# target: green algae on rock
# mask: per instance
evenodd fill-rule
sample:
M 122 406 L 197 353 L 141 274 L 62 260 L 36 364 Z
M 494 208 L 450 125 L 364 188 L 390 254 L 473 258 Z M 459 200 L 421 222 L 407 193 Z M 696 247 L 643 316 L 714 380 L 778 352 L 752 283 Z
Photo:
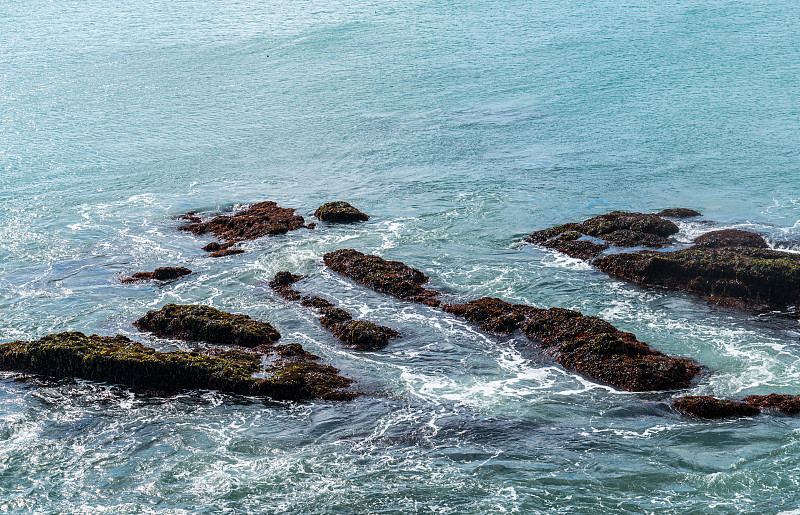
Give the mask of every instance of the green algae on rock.
M 267 323 L 254 320 L 246 315 L 232 314 L 204 305 L 189 305 L 167 304 L 159 310 L 153 310 L 133 323 L 141 331 L 150 331 L 161 337 L 173 338 L 191 341 L 202 341 L 214 344 L 238 345 L 245 347 L 252 347 L 271 344 L 280 338 L 280 333 Z
M 361 221 L 367 221 L 370 217 L 357 209 L 349 203 L 341 201 L 325 203 L 315 211 L 314 216 L 322 221 L 345 223 Z
M 279 359 L 262 366 L 261 354 L 240 349 L 225 350 L 213 349 L 206 353 L 178 351 L 172 352 L 160 352 L 119 335 L 113 337 L 87 336 L 79 332 L 66 332 L 46 336 L 36 341 L 18 341 L 0 345 L 0 369 L 38 374 L 55 378 L 73 377 L 139 387 L 174 389 L 212 389 L 236 394 L 266 396 L 279 400 L 297 400 L 320 399 L 343 400 L 354 397 L 356 393 L 346 390 L 353 381 L 341 376 L 336 368 L 311 362 L 307 356 L 296 359 Z M 263 378 L 252 377 L 257 372 L 263 373 Z
M 385 347 L 391 339 L 398 338 L 402 335 L 393 329 L 363 320 L 353 320 L 352 315 L 344 309 L 334 307 L 332 303 L 320 297 L 314 296 L 304 296 L 298 291 L 289 286 L 300 280 L 304 276 L 292 274 L 287 271 L 280 271 L 269 283 L 270 287 L 286 300 L 300 301 L 302 305 L 318 310 L 322 315 L 319 319 L 321 324 L 333 333 L 335 337 L 349 346 L 359 350 L 375 350 Z
M 388 261 L 374 255 L 367 255 L 353 249 L 343 249 L 323 255 L 326 266 L 344 276 L 352 279 L 378 292 L 388 294 L 403 299 L 424 304 L 435 307 L 441 303 L 437 298 L 441 293 L 421 286 L 428 282 L 429 278 L 419 270 L 409 267 L 398 261 Z

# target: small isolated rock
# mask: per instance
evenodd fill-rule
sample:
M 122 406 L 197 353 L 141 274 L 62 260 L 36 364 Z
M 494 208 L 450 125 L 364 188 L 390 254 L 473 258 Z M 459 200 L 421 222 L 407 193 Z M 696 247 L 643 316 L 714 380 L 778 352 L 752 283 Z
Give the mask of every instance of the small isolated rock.
M 683 413 L 700 418 L 712 419 L 751 416 L 760 414 L 760 409 L 747 403 L 743 402 L 721 399 L 709 396 L 686 396 L 674 400 L 673 405 L 677 410 Z
M 350 222 L 365 221 L 369 220 L 369 216 L 360 211 L 347 202 L 338 201 L 324 204 L 315 211 L 314 216 L 322 221 L 348 223 Z
M 129 283 L 147 280 L 155 280 L 164 282 L 173 280 L 192 273 L 190 269 L 183 267 L 160 267 L 151 272 L 140 272 L 122 280 L 123 283 Z
M 691 209 L 683 208 L 674 208 L 670 209 L 665 209 L 655 214 L 660 217 L 679 218 L 688 218 L 692 217 L 701 216 L 700 212 Z
M 748 231 L 736 229 L 726 229 L 706 233 L 694 239 L 695 244 L 705 247 L 740 247 L 759 248 L 763 249 L 768 248 L 768 244 L 761 235 Z
M 227 256 L 240 254 L 246 252 L 242 249 L 227 248 L 210 253 L 208 257 L 218 258 L 219 257 L 223 257 Z

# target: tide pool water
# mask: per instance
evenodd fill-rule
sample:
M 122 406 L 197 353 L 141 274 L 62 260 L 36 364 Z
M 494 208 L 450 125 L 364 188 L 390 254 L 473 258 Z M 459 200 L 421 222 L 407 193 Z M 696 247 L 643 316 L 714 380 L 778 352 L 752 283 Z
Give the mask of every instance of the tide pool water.
M 0 381 L 0 511 L 13 513 L 797 513 L 800 508 L 800 419 L 779 415 L 711 422 L 682 417 L 669 408 L 669 394 L 631 394 L 592 382 L 549 361 L 521 335 L 497 338 L 443 312 L 374 293 L 325 269 L 322 254 L 345 247 L 402 261 L 430 275 L 432 286 L 465 299 L 488 295 L 542 307 L 565 307 L 602 317 L 662 352 L 694 358 L 711 370 L 689 393 L 722 396 L 800 392 L 800 324 L 791 316 L 749 314 L 712 307 L 690 295 L 636 287 L 610 278 L 584 263 L 519 241 L 531 231 L 619 209 L 652 212 L 669 207 L 697 208 L 710 221 L 763 233 L 775 247 L 800 250 L 800 4 L 784 0 L 546 1 L 496 0 L 182 1 L 4 0 L 0 10 L 0 343 L 64 331 L 125 335 L 164 351 L 189 347 L 139 333 L 131 321 L 168 302 L 206 304 L 271 322 L 288 342 L 296 341 L 354 379 L 366 394 L 352 402 L 279 403 L 201 391 L 153 398 L 113 385 L 70 380 L 53 383 L 6 373 Z M 345 226 L 327 225 L 246 243 L 247 254 L 211 260 L 199 248 L 209 241 L 177 230 L 181 212 L 228 210 L 265 199 L 296 210 L 307 218 L 325 201 L 346 200 L 373 217 L 367 223 Z M 280 269 L 309 275 L 301 290 L 331 299 L 356 315 L 399 330 L 404 336 L 377 353 L 346 350 L 306 309 L 278 298 L 265 283 Z M 197 273 L 171 284 L 120 284 L 120 277 L 166 265 L 187 266 Z M 681 222 L 680 240 L 687 242 L 706 229 L 697 222 Z

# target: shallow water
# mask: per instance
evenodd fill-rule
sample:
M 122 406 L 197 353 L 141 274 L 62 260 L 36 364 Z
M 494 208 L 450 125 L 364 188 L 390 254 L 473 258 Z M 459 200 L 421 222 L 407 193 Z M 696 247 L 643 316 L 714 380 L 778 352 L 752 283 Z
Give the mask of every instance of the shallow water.
M 594 383 L 546 360 L 522 337 L 494 338 L 442 312 L 376 294 L 323 268 L 322 254 L 350 247 L 405 262 L 429 274 L 435 287 L 465 298 L 489 295 L 543 307 L 567 307 L 602 317 L 661 351 L 695 358 L 712 370 L 691 392 L 735 397 L 759 393 L 800 393 L 800 326 L 790 317 L 752 315 L 716 308 L 685 294 L 639 288 L 607 277 L 586 264 L 518 241 L 531 231 L 617 209 L 652 211 L 678 206 L 698 209 L 721 226 L 757 230 L 779 247 L 800 251 L 800 3 L 783 1 L 566 2 L 478 1 L 158 2 L 0 1 L 0 342 L 35 338 L 60 330 L 125 335 L 167 351 L 183 345 L 138 334 L 130 322 L 167 302 L 197 302 L 257 317 L 358 380 L 366 395 L 351 403 L 282 404 L 200 391 L 153 399 L 117 387 L 79 381 L 21 382 L 6 374 L 0 386 L 0 510 L 18 513 L 354 513 L 654 512 L 773 513 L 800 509 L 800 419 L 776 415 L 707 423 L 680 417 L 667 406 L 668 394 L 631 394 Z M 324 201 L 346 199 L 373 217 L 357 226 L 325 225 L 247 244 L 248 253 L 212 261 L 199 248 L 209 240 L 178 232 L 176 215 L 191 210 L 220 210 L 271 199 L 308 217 Z M 381 352 L 345 350 L 306 309 L 278 298 L 265 283 L 283 268 L 311 276 L 297 288 L 333 299 L 348 310 L 404 333 Z M 189 266 L 196 274 L 168 285 L 121 285 L 120 276 L 166 264 Z M 685 221 L 678 239 L 687 243 L 705 228 Z

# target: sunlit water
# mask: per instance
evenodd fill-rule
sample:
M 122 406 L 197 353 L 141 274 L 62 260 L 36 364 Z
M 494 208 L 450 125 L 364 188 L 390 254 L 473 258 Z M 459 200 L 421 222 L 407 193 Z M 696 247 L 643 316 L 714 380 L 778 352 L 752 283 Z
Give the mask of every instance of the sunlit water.
M 271 322 L 289 342 L 297 341 L 357 380 L 365 395 L 350 403 L 281 404 L 206 391 L 151 398 L 116 386 L 76 381 L 18 381 L 9 373 L 0 383 L 0 511 L 48 513 L 411 513 L 792 512 L 800 507 L 800 419 L 777 415 L 717 422 L 691 420 L 672 412 L 665 394 L 631 394 L 594 383 L 546 360 L 522 336 L 495 338 L 445 313 L 371 292 L 324 269 L 320 258 L 327 251 L 350 247 L 403 261 L 430 274 L 434 287 L 465 299 L 488 295 L 544 307 L 567 307 L 602 317 L 662 351 L 695 358 L 711 370 L 691 392 L 734 397 L 758 393 L 800 393 L 800 326 L 791 317 L 751 315 L 715 308 L 685 294 L 641 289 L 609 278 L 576 260 L 517 242 L 530 231 L 618 209 L 652 212 L 667 207 L 692 207 L 723 226 L 760 231 L 776 246 L 797 251 L 800 231 L 800 3 L 787 1 L 432 1 L 121 2 L 32 0 L 0 2 L 0 341 L 30 339 L 63 330 L 126 335 L 166 351 L 186 346 L 138 334 L 130 322 L 167 302 L 204 303 Z M 348 200 L 373 217 L 364 225 L 320 227 L 247 243 L 248 253 L 214 261 L 199 249 L 207 240 L 179 232 L 176 215 L 191 210 L 220 210 L 269 199 L 309 217 L 323 201 Z M 297 288 L 332 299 L 358 316 L 395 328 L 404 335 L 380 352 L 357 352 L 343 348 L 306 309 L 278 298 L 265 283 L 282 269 L 310 275 Z M 122 285 L 119 277 L 164 265 L 189 266 L 196 274 L 168 285 Z M 687 221 L 678 237 L 686 243 L 708 227 Z

